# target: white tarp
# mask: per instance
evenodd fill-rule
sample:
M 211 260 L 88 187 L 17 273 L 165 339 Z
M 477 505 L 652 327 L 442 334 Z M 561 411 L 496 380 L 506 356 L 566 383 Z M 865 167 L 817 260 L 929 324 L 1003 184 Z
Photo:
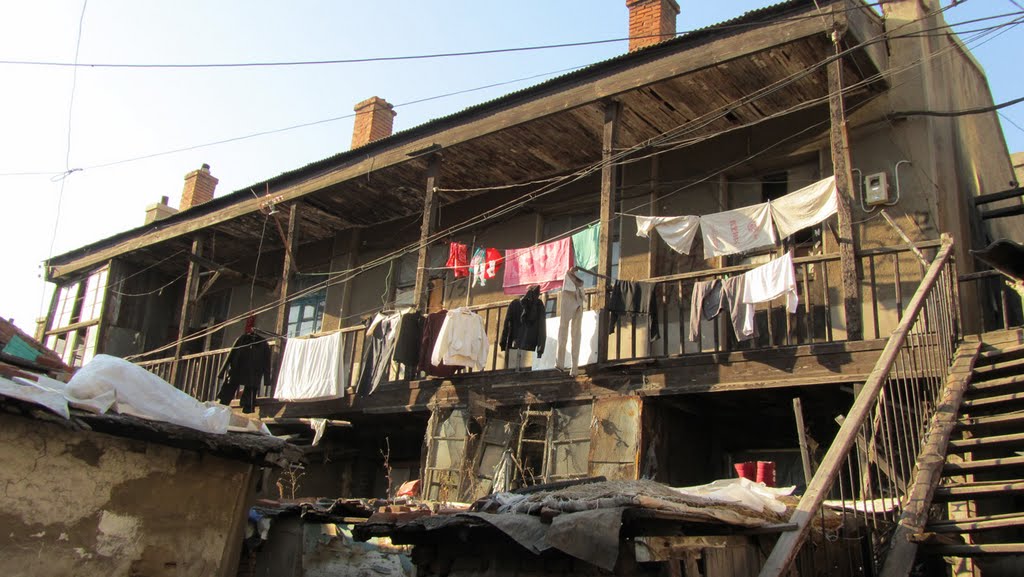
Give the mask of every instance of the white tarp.
M 708 484 L 698 486 L 673 488 L 674 491 L 686 496 L 697 497 L 714 501 L 742 505 L 756 512 L 761 512 L 766 508 L 775 513 L 782 514 L 786 512 L 786 505 L 778 498 L 791 494 L 795 487 L 774 488 L 743 478 L 717 480 Z
M 838 199 L 834 175 L 771 201 L 770 206 L 776 229 L 780 238 L 785 238 L 802 229 L 819 224 L 838 211 Z
M 682 216 L 636 216 L 637 237 L 648 238 L 652 229 L 657 231 L 669 247 L 679 253 L 689 254 L 694 239 L 698 230 L 701 217 L 690 215 Z
M 704 246 L 705 259 L 740 253 L 766 246 L 774 245 L 776 239 L 772 225 L 769 202 L 750 206 L 699 217 Z
M 597 311 L 584 311 L 581 320 L 581 339 L 578 361 L 578 367 L 597 362 L 597 332 L 598 316 Z M 546 318 L 546 342 L 543 356 L 539 358 L 534 358 L 531 367 L 532 371 L 554 369 L 558 344 L 557 337 L 559 333 L 560 317 Z M 571 340 L 566 343 L 566 356 L 564 362 L 567 366 L 571 365 L 569 357 L 571 356 Z M 571 331 L 569 331 L 569 339 L 571 339 Z
M 345 395 L 345 385 L 344 378 L 346 371 L 343 346 L 343 335 L 340 331 L 329 335 L 310 338 L 288 338 L 283 354 L 274 397 L 283 400 L 303 400 L 336 398 Z

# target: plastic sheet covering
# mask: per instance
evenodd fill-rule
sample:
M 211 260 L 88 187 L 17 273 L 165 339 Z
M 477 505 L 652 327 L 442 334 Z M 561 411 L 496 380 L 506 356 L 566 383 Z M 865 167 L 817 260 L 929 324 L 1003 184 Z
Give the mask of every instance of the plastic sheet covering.
M 48 391 L 42 388 L 20 384 L 0 376 L 0 395 L 39 405 L 65 418 L 70 418 L 67 401 L 62 394 L 52 391 Z
M 122 359 L 106 355 L 97 355 L 92 361 L 77 371 L 65 388 L 62 395 L 66 402 L 94 402 L 107 399 L 113 393 L 114 401 L 110 408 L 114 412 L 146 419 L 170 423 L 214 434 L 223 434 L 229 430 L 241 430 L 269 434 L 265 426 L 238 415 L 233 415 L 229 407 L 212 403 L 202 403 L 143 368 Z
M 762 512 L 766 509 L 778 514 L 784 514 L 787 506 L 778 498 L 791 494 L 795 487 L 776 488 L 768 487 L 763 483 L 759 483 L 743 478 L 721 479 L 708 484 L 697 486 L 672 488 L 684 496 L 698 497 L 714 501 L 741 505 L 758 512 Z

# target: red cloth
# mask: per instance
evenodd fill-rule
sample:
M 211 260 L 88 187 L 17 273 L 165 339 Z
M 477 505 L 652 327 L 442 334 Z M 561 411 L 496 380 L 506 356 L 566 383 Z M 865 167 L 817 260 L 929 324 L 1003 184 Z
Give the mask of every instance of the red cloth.
M 455 242 L 450 242 L 450 251 L 446 266 L 454 270 L 454 276 L 457 278 L 469 276 L 469 265 L 468 248 L 466 244 Z

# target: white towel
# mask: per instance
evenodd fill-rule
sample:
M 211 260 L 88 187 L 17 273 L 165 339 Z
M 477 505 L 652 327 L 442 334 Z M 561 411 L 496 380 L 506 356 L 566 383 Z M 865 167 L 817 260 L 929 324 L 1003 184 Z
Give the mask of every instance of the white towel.
M 332 398 L 343 396 L 345 387 L 344 376 L 346 372 L 342 344 L 343 344 L 341 331 L 325 336 L 310 338 L 294 338 L 288 339 L 282 356 L 282 360 L 274 395 L 276 399 L 302 400 Z
M 776 239 L 771 221 L 769 203 L 762 204 L 701 216 L 700 225 L 704 243 L 705 258 L 711 258 L 739 253 L 766 246 L 774 245 Z
M 744 273 L 744 286 L 741 300 L 746 305 L 750 305 L 744 324 L 744 334 L 753 334 L 753 304 L 767 302 L 784 295 L 787 299 L 787 309 L 789 313 L 796 313 L 799 301 L 795 272 L 791 252 L 783 256 Z
M 838 200 L 835 177 L 832 176 L 771 201 L 771 213 L 780 238 L 785 238 L 802 229 L 816 225 L 820 223 L 838 211 Z
M 689 215 L 683 216 L 636 216 L 637 236 L 647 238 L 652 229 L 656 230 L 667 244 L 678 253 L 689 254 L 693 240 L 696 235 L 701 217 Z

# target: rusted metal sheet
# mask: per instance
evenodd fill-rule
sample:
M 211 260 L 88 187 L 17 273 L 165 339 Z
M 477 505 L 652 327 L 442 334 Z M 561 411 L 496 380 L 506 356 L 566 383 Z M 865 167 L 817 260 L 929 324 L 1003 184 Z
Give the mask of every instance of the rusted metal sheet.
M 637 397 L 614 397 L 594 401 L 588 475 L 593 476 L 603 476 L 610 480 L 629 480 L 637 478 L 641 428 L 641 400 Z

